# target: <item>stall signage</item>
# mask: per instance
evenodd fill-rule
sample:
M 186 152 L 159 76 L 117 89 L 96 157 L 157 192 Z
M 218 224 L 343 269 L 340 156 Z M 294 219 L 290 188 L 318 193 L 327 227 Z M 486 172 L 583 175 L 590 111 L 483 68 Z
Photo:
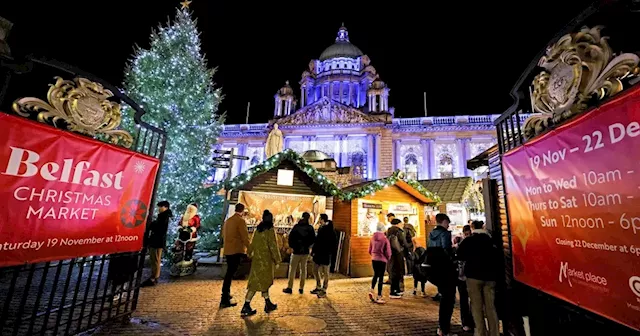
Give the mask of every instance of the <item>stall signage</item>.
M 604 105 L 503 156 L 503 165 L 511 228 L 514 269 L 515 278 L 528 285 L 640 331 L 640 193 L 640 88 L 636 87 Z
M 141 250 L 147 216 L 151 207 L 150 200 L 158 167 L 158 160 L 81 136 L 0 112 L 0 121 L 5 129 L 0 134 L 0 223 L 0 267 L 92 255 Z
M 382 209 L 382 204 L 378 203 L 364 203 L 363 201 L 362 206 L 362 208 L 369 209 Z
M 414 213 L 414 208 L 411 204 L 405 203 L 394 203 L 389 205 L 389 212 L 398 213 Z

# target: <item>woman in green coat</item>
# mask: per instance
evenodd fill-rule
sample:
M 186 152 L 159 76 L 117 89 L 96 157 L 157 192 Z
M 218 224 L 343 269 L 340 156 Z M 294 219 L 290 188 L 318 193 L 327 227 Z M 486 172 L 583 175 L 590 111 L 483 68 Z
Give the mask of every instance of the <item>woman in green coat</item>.
M 272 303 L 269 298 L 268 290 L 272 286 L 274 278 L 274 272 L 281 260 L 276 240 L 275 230 L 273 226 L 273 216 L 267 209 L 263 213 L 262 221 L 257 227 L 249 248 L 248 254 L 252 261 L 250 274 L 248 281 L 248 290 L 243 308 L 241 312 L 242 317 L 254 315 L 257 311 L 252 309 L 250 305 L 252 299 L 256 292 L 261 292 L 265 300 L 265 312 L 268 313 L 278 308 L 277 305 Z

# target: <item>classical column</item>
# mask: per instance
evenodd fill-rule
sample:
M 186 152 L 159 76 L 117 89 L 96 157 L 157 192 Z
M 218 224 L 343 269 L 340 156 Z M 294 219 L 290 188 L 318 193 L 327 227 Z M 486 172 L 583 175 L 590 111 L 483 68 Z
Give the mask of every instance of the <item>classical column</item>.
M 301 87 L 301 103 L 300 107 L 304 107 L 305 105 L 306 92 L 306 88 L 304 87 L 305 86 Z
M 429 144 L 427 139 L 421 139 L 420 141 L 422 154 L 422 158 L 421 169 L 419 173 L 418 179 L 421 180 L 430 178 L 429 159 Z
M 308 136 L 304 136 L 302 137 L 303 141 L 303 152 L 309 150 L 310 148 L 310 137 Z
M 349 152 L 347 135 L 343 135 L 340 137 L 341 141 L 341 153 L 340 157 L 341 167 L 344 167 L 348 165 L 348 158 Z
M 368 146 L 367 151 L 367 171 L 366 178 L 370 180 L 374 179 L 374 173 L 373 175 L 374 167 L 374 161 L 373 157 L 374 155 L 374 135 L 372 134 L 368 134 L 367 137 Z
M 316 138 L 318 138 L 314 135 L 315 136 L 309 136 L 310 148 L 311 150 L 315 150 L 317 147 L 317 143 Z
M 459 166 L 458 173 L 458 177 L 468 176 L 468 172 L 466 167 L 467 155 L 467 150 L 469 139 L 467 138 L 456 138 L 456 144 L 458 155 L 458 168 Z
M 348 105 L 352 105 L 353 86 L 353 84 L 352 83 L 348 83 L 349 91 L 348 95 L 347 102 Z
M 339 135 L 335 135 L 333 136 L 334 146 L 334 159 L 339 167 L 341 167 L 340 159 L 341 153 L 341 136 Z
M 375 135 L 374 142 L 374 151 L 375 155 L 373 158 L 373 179 L 377 179 L 380 178 L 379 170 L 378 165 L 380 160 L 381 154 L 381 140 L 382 136 L 380 132 Z
M 329 85 L 329 90 L 328 94 L 329 98 L 333 100 L 333 82 L 330 82 Z
M 341 103 L 343 103 L 343 91 L 344 83 L 342 82 L 337 83 L 339 84 L 339 97 L 338 101 Z
M 439 177 L 437 171 L 436 167 L 435 146 L 435 140 L 433 139 L 427 139 L 428 156 L 429 178 L 434 179 Z
M 402 165 L 401 148 L 401 140 L 397 139 L 398 140 L 394 140 L 394 156 L 395 160 L 394 161 L 395 165 L 394 166 L 394 170 L 402 169 Z
M 356 103 L 357 103 L 356 107 L 361 107 L 360 86 L 358 82 L 356 85 L 356 95 L 357 95 L 356 99 Z

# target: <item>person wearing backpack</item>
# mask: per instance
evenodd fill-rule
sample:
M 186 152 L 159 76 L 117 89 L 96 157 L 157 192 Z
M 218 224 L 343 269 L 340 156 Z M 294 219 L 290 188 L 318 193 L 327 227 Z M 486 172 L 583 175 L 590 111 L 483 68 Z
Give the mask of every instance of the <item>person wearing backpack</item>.
M 398 219 L 394 219 L 390 222 L 392 226 L 387 230 L 387 237 L 389 240 L 391 248 L 391 258 L 389 262 L 390 264 L 389 271 L 390 269 L 391 287 L 390 298 L 395 299 L 400 299 L 404 293 L 401 290 L 401 281 L 403 281 L 405 273 L 405 268 L 404 251 L 405 247 L 404 240 L 405 234 L 401 226 L 401 221 Z
M 429 235 L 427 254 L 427 263 L 430 267 L 429 274 L 429 281 L 436 285 L 441 296 L 439 310 L 439 322 L 438 335 L 443 336 L 450 335 L 450 327 L 452 314 L 454 309 L 457 279 L 457 269 L 455 265 L 451 233 L 448 229 L 450 221 L 449 217 L 445 214 L 440 213 L 436 215 L 436 220 L 437 226 Z

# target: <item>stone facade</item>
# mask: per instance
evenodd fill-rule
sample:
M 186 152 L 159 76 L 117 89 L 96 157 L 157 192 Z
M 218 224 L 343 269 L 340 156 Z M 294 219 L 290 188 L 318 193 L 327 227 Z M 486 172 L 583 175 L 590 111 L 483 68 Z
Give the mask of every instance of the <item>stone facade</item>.
M 349 167 L 369 180 L 387 177 L 396 169 L 404 170 L 408 177 L 419 180 L 468 176 L 473 174 L 466 169 L 466 161 L 496 143 L 496 132 L 493 122 L 499 115 L 399 118 L 394 118 L 394 108 L 388 105 L 389 90 L 366 55 L 350 43 L 346 28 L 341 27 L 335 43 L 322 53 L 319 59 L 311 61 L 300 82 L 300 108 L 288 81 L 275 95 L 274 117 L 269 123 L 225 125 L 218 142 L 218 148 L 233 149 L 237 154 L 248 156 L 250 161 L 237 162 L 233 174 L 238 174 L 265 159 L 263 147 L 268 133 L 273 124 L 277 123 L 284 136 L 284 148 L 293 150 L 301 154 L 308 150 L 320 150 L 335 160 L 338 167 Z M 224 177 L 225 172 L 215 172 L 211 179 L 219 180 Z M 521 123 L 529 115 L 522 115 Z

